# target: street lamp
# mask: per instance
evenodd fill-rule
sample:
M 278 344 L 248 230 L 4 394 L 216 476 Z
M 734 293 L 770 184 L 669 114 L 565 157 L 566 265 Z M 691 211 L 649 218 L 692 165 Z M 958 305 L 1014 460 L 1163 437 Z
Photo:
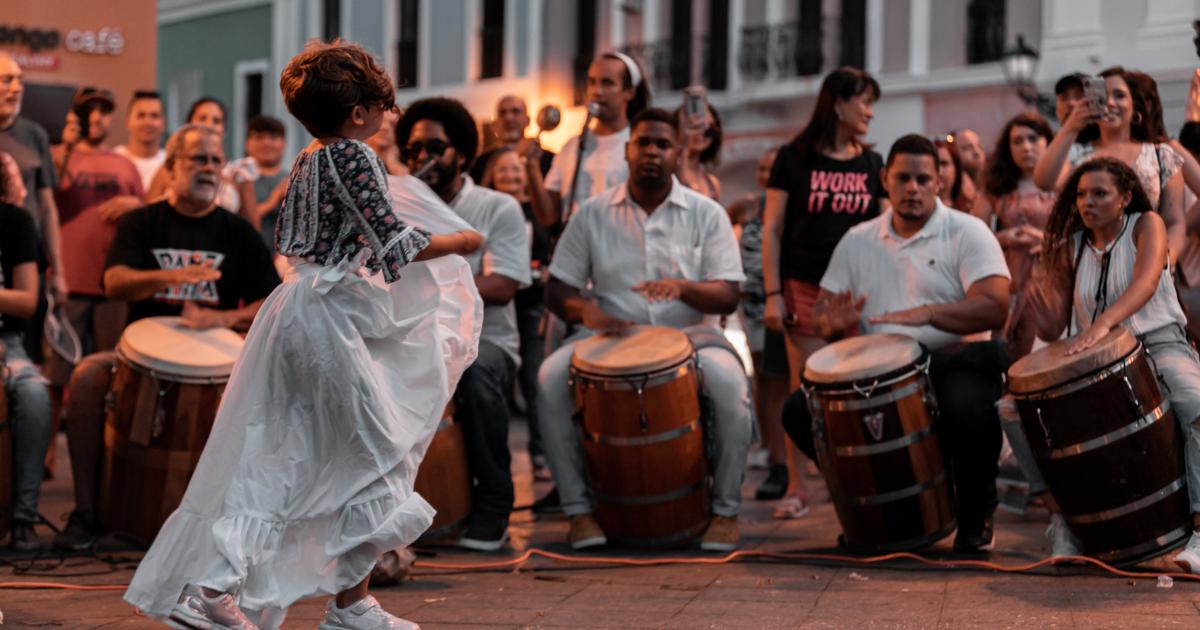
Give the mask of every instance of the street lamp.
M 1026 44 L 1023 35 L 1018 35 L 1014 46 L 1007 49 L 1002 55 L 1002 68 L 1008 84 L 1029 107 L 1034 108 L 1046 115 L 1054 115 L 1054 103 L 1052 98 L 1038 91 L 1034 82 L 1039 56 L 1038 52 Z

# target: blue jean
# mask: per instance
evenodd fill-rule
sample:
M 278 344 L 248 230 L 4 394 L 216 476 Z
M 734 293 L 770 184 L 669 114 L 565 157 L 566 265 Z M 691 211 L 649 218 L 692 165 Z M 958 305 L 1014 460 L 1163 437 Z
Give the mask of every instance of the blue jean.
M 13 333 L 0 338 L 7 350 L 7 371 L 4 386 L 8 396 L 13 447 L 13 468 L 14 490 L 13 519 L 19 522 L 31 523 L 37 519 L 37 508 L 43 475 L 44 458 L 52 435 L 52 414 L 47 382 L 38 369 L 30 360 L 23 345 L 21 334 Z
M 529 451 L 531 456 L 542 455 L 540 433 L 537 421 L 536 405 L 539 370 L 545 355 L 544 337 L 539 333 L 540 323 L 543 317 L 544 307 L 540 301 L 536 301 L 531 304 L 517 304 L 517 318 L 520 340 L 521 365 L 518 372 L 518 384 L 526 404 L 526 414 L 529 430 Z
M 508 446 L 509 414 L 509 394 L 512 390 L 516 369 L 514 360 L 497 345 L 485 340 L 480 340 L 477 360 L 463 373 L 453 400 L 456 406 L 455 420 L 462 426 L 470 471 L 475 480 L 472 499 L 473 512 L 495 514 L 507 517 L 511 513 L 514 500 L 514 488 L 510 469 L 511 455 Z

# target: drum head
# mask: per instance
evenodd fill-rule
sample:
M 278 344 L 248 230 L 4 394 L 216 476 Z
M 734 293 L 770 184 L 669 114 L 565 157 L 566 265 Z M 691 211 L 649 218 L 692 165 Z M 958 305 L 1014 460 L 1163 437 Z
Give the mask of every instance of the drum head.
M 195 378 L 228 377 L 244 343 L 241 337 L 230 329 L 220 328 L 204 330 L 193 330 L 183 326 L 178 317 L 154 317 L 139 320 L 131 324 L 125 329 L 118 345 L 118 350 L 125 359 L 142 367 L 164 374 Z
M 857 381 L 893 372 L 916 362 L 923 353 L 921 346 L 912 338 L 896 334 L 869 334 L 842 340 L 825 347 L 810 356 L 805 365 L 804 378 L 812 383 L 827 384 Z
M 693 348 L 686 334 L 676 329 L 656 326 L 634 326 L 624 334 L 611 336 L 599 335 L 582 340 L 576 344 L 572 360 L 574 367 L 580 371 L 602 375 L 616 375 L 637 374 L 651 372 L 680 363 L 693 353 Z
M 1092 347 L 1079 354 L 1068 356 L 1064 353 L 1071 340 L 1059 340 L 1021 359 L 1011 366 L 1008 372 L 1009 391 L 1015 394 L 1037 392 L 1066 383 L 1115 363 L 1135 349 L 1138 341 L 1124 326 L 1118 326 Z

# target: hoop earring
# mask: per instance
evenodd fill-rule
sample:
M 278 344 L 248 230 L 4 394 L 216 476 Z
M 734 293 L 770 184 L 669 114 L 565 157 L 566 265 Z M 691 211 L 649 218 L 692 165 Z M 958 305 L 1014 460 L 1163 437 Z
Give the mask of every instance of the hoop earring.
M 1144 121 L 1141 112 L 1134 112 L 1134 116 L 1130 119 L 1133 124 L 1140 124 Z

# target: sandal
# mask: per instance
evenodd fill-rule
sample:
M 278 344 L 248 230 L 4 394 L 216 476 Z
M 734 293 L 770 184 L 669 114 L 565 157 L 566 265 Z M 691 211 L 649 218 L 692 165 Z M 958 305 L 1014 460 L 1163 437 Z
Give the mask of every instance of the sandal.
M 806 515 L 809 511 L 809 506 L 806 498 L 795 495 L 791 495 L 784 498 L 775 505 L 772 514 L 775 519 L 797 519 Z

